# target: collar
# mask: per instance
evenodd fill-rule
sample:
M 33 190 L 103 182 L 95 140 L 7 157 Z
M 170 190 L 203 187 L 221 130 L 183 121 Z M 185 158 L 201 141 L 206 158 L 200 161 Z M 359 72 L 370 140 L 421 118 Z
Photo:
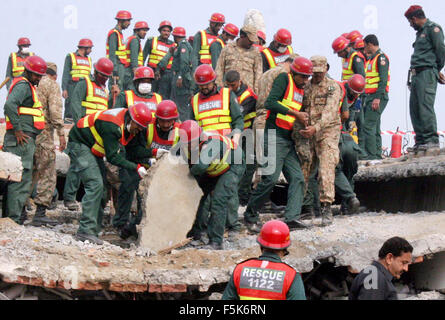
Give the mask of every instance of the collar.
M 248 86 L 246 84 L 242 83 L 238 90 L 239 91 L 234 92 L 238 98 L 240 96 L 248 89 Z
M 209 34 L 216 36 L 218 36 L 218 34 L 214 34 L 209 26 L 205 31 Z
M 205 96 L 200 93 L 199 94 L 200 98 L 203 99 L 207 99 L 215 95 L 219 94 L 220 90 L 221 89 L 217 86 L 215 86 L 216 88 L 210 95 L 206 96 Z
M 261 260 L 267 260 L 273 262 L 282 263 L 282 261 L 280 257 L 275 253 L 271 252 L 266 252 L 266 251 L 258 258 Z
M 389 281 L 392 281 L 394 277 L 391 274 L 379 261 L 373 261 L 372 265 L 376 267 L 380 272 L 384 274 L 385 278 Z

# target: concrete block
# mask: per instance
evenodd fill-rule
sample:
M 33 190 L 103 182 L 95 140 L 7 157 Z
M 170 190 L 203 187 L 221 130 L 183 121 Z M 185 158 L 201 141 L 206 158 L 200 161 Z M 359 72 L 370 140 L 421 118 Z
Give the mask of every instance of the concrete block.
M 0 151 L 0 179 L 3 180 L 16 182 L 20 182 L 22 177 L 22 173 L 23 169 L 20 157 L 15 155 L 11 153 Z
M 69 156 L 65 153 L 56 150 L 56 167 L 57 175 L 60 176 L 66 176 L 67 173 L 70 165 L 70 160 Z

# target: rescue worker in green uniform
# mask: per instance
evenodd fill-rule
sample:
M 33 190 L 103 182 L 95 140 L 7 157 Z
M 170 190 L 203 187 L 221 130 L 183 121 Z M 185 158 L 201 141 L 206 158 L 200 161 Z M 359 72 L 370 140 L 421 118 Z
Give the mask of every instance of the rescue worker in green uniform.
M 105 85 L 113 71 L 113 63 L 108 58 L 101 58 L 94 65 L 94 77 L 86 77 L 79 80 L 74 89 L 70 99 L 70 105 L 74 123 L 77 123 L 81 118 L 94 113 L 108 109 L 108 94 Z M 63 197 L 65 207 L 72 211 L 75 211 L 79 209 L 78 205 L 76 201 L 77 192 L 80 186 L 80 176 L 71 162 L 66 178 Z M 65 153 L 69 154 L 71 146 L 70 146 L 69 142 Z
M 236 36 L 237 38 L 239 33 L 239 29 L 236 25 L 229 23 L 228 24 L 224 26 L 222 34 L 218 36 L 218 37 L 210 46 L 210 52 L 212 63 L 213 70 L 214 69 L 216 69 L 217 63 L 222 50 L 229 41 L 231 42 L 235 40 Z
M 158 30 L 160 34 L 158 37 L 151 37 L 146 41 L 143 52 L 145 62 L 147 59 L 147 65 L 153 69 L 155 73 L 155 80 L 153 83 L 153 91 L 158 93 L 167 99 L 169 99 L 171 95 L 172 85 L 172 79 L 173 75 L 172 70 L 172 65 L 173 57 L 171 57 L 166 67 L 158 67 L 159 62 L 162 60 L 169 51 L 169 49 L 176 46 L 176 42 L 169 40 L 169 38 L 173 29 L 172 25 L 170 21 L 162 21 L 159 26 Z
M 425 14 L 421 6 L 413 5 L 406 11 L 405 16 L 413 29 L 417 31 L 416 40 L 413 45 L 414 52 L 411 58 L 411 74 L 412 78 L 410 84 L 411 95 L 410 96 L 410 114 L 413 127 L 416 134 L 416 142 L 413 148 L 411 148 L 407 151 L 417 154 L 419 152 L 427 152 L 433 154 L 440 152 L 439 139 L 437 131 L 437 120 L 434 108 L 437 86 L 437 81 L 441 84 L 445 84 L 445 78 L 444 74 L 440 72 L 444 66 L 445 62 L 445 51 L 444 36 L 442 27 L 436 23 L 426 18 Z
M 259 258 L 247 260 L 237 265 L 222 296 L 222 300 L 306 300 L 305 290 L 301 275 L 292 268 L 281 260 L 289 253 L 287 249 L 291 245 L 290 234 L 290 230 L 286 224 L 278 220 L 274 220 L 266 223 L 263 227 L 257 241 L 260 246 L 262 255 Z M 261 286 L 265 279 L 267 286 Z
M 182 121 L 186 120 L 189 113 L 190 106 L 189 104 L 192 93 L 192 87 L 193 83 L 192 78 L 192 61 L 193 49 L 186 39 L 186 30 L 181 27 L 176 27 L 173 31 L 174 40 L 177 45 L 176 47 L 171 47 L 165 57 L 161 61 L 158 66 L 161 68 L 166 68 L 170 62 L 171 57 L 173 57 L 172 68 L 173 76 L 171 86 L 171 94 L 170 99 L 175 102 L 178 108 L 180 119 Z
M 41 104 L 37 92 L 36 87 L 47 70 L 47 64 L 40 56 L 31 56 L 26 59 L 24 65 L 25 70 L 22 76 L 15 78 L 9 90 L 9 93 L 4 108 L 4 112 L 6 120 L 6 131 L 3 144 L 3 151 L 15 154 L 21 158 L 23 168 L 21 182 L 9 182 L 6 189 L 7 191 L 6 199 L 3 200 L 4 207 L 4 211 L 8 217 L 17 223 L 23 224 L 25 220 L 21 219 L 21 215 L 24 216 L 25 204 L 31 191 L 33 164 L 33 159 L 36 146 L 35 142 L 37 137 L 45 127 L 45 120 Z M 43 215 L 35 216 L 33 222 L 38 222 L 41 224 L 55 224 L 52 220 L 46 218 L 44 212 Z
M 289 184 L 287 205 L 285 212 L 285 221 L 291 229 L 306 228 L 304 224 L 299 221 L 304 194 L 305 183 L 299 159 L 291 136 L 295 120 L 301 122 L 305 128 L 308 124 L 308 113 L 300 112 L 302 105 L 304 93 L 304 87 L 308 82 L 313 73 L 313 66 L 311 61 L 303 57 L 297 57 L 292 64 L 290 72 L 278 75 L 274 82 L 270 93 L 265 103 L 265 107 L 268 111 L 268 116 L 266 121 L 264 139 L 264 154 L 267 159 L 271 159 L 263 167 L 262 171 L 273 170 L 271 174 L 264 174 L 261 181 L 253 192 L 244 215 L 245 222 L 250 230 L 257 233 L 260 231 L 258 211 L 267 200 L 282 172 Z M 269 139 L 268 136 L 276 132 L 276 139 Z
M 134 30 L 134 34 L 127 39 L 125 44 L 126 48 L 126 60 L 125 67 L 124 90 L 128 90 L 132 83 L 134 77 L 134 73 L 138 67 L 143 66 L 144 62 L 143 51 L 141 43 L 141 40 L 145 39 L 146 35 L 149 30 L 148 23 L 144 21 L 140 21 L 135 23 Z
M 20 77 L 23 73 L 25 69 L 24 67 L 24 63 L 27 57 L 35 55 L 29 49 L 31 45 L 31 42 L 29 38 L 22 37 L 18 39 L 17 45 L 19 51 L 11 53 L 8 59 L 8 63 L 6 73 L 6 77 L 9 77 L 10 79 L 6 84 L 7 91 L 9 91 L 12 82 L 14 78 Z
M 102 227 L 102 219 L 107 200 L 106 179 L 106 173 L 104 157 L 113 165 L 137 172 L 140 178 L 147 176 L 147 170 L 141 165 L 127 160 L 120 152 L 121 148 L 126 145 L 145 128 L 152 120 L 151 112 L 145 104 L 137 104 L 128 108 L 106 110 L 91 114 L 81 119 L 71 130 L 69 134 L 69 142 L 71 146 L 69 153 L 70 159 L 85 188 L 85 194 L 82 200 L 82 215 L 79 221 L 79 228 L 75 238 L 79 241 L 87 241 L 100 245 L 104 243 L 98 237 Z
M 200 236 L 206 229 L 205 225 L 203 221 L 207 222 L 207 232 L 209 239 L 208 249 L 221 250 L 225 247 L 223 245 L 224 233 L 227 219 L 228 209 L 227 207 L 233 197 L 235 197 L 238 191 L 239 177 L 243 175 L 245 170 L 245 166 L 243 162 L 239 163 L 236 159 L 242 159 L 242 150 L 229 138 L 213 132 L 205 133 L 196 121 L 188 120 L 180 125 L 179 130 L 182 155 L 189 164 L 190 168 L 190 172 L 197 180 L 204 194 L 200 202 L 195 222 L 192 229 L 189 233 L 190 236 Z M 210 214 L 207 221 L 207 217 L 202 217 L 208 213 L 202 208 L 210 196 Z
M 81 39 L 78 44 L 78 49 L 76 52 L 70 53 L 66 56 L 62 78 L 62 96 L 65 100 L 64 121 L 69 124 L 73 123 L 73 118 L 70 103 L 74 89 L 79 80 L 91 76 L 92 62 L 89 56 L 92 52 L 93 42 L 89 39 Z
M 292 43 L 292 36 L 290 32 L 286 29 L 279 29 L 274 36 L 274 40 L 270 43 L 269 47 L 260 50 L 262 58 L 263 64 L 263 72 L 267 72 L 267 71 L 276 67 L 280 64 L 286 61 L 289 56 L 294 53 L 291 45 Z

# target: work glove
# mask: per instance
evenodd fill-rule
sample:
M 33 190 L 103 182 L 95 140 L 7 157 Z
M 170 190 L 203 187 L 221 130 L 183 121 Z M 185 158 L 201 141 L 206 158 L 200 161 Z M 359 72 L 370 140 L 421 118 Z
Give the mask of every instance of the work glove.
M 156 159 L 160 159 L 163 155 L 169 153 L 169 151 L 164 149 L 158 149 L 156 155 Z
M 147 169 L 140 164 L 138 164 L 137 171 L 141 179 L 142 179 L 148 174 Z

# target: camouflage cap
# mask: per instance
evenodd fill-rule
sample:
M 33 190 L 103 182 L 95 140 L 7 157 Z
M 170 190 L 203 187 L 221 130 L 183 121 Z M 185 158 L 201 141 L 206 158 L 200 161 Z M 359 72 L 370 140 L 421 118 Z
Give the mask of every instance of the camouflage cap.
M 327 58 L 323 56 L 314 56 L 310 58 L 310 59 L 313 65 L 313 72 L 326 72 L 327 70 L 328 63 L 327 62 Z
M 241 31 L 247 34 L 247 36 L 251 42 L 257 43 L 259 40 L 257 34 L 257 29 L 255 26 L 251 25 L 246 25 L 241 28 Z
M 47 69 L 49 69 L 53 71 L 57 74 L 57 65 L 55 63 L 51 62 L 47 62 Z

